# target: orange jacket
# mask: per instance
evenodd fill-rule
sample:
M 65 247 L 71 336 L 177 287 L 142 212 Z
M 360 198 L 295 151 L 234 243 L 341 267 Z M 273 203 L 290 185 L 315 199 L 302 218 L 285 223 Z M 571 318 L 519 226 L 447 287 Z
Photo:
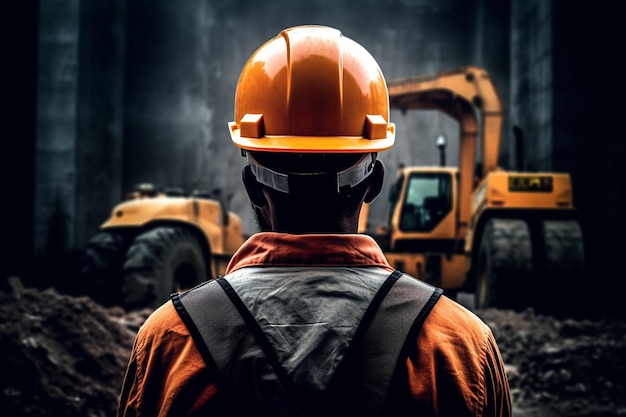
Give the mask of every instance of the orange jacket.
M 478 317 L 457 303 L 442 296 L 427 318 L 406 361 L 408 402 L 411 409 L 407 414 L 426 416 L 511 416 L 510 392 L 501 356 L 491 331 Z M 210 374 L 187 328 L 170 302 L 166 302 L 150 316 L 139 331 L 131 354 L 120 397 L 117 416 L 174 416 L 209 415 L 211 400 L 217 392 L 216 376 Z M 376 266 L 392 271 L 382 252 L 373 239 L 365 235 L 294 235 L 275 233 L 259 233 L 248 239 L 231 260 L 227 273 L 249 266 Z

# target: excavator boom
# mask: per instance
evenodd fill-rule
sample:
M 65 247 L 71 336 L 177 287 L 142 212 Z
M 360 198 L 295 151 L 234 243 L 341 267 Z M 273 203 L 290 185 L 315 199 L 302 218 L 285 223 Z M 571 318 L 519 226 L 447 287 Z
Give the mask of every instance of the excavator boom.
M 459 210 L 457 238 L 462 239 L 465 234 L 469 220 L 471 195 L 475 184 L 477 157 L 477 149 L 482 149 L 482 172 L 478 173 L 481 178 L 497 169 L 497 165 L 503 118 L 501 100 L 495 85 L 485 70 L 475 66 L 469 66 L 447 71 L 431 75 L 426 75 L 388 81 L 388 88 L 390 100 L 390 107 L 404 111 L 409 110 L 437 110 L 447 114 L 459 122 L 460 136 L 460 150 L 459 171 L 460 175 L 459 194 Z
M 500 97 L 495 85 L 485 70 L 479 67 L 469 66 L 443 72 L 432 75 L 426 75 L 388 81 L 388 87 L 390 102 L 390 107 L 405 111 L 409 109 L 430 109 L 442 111 L 457 120 L 461 123 L 462 141 L 466 142 L 466 137 L 474 137 L 469 146 L 473 147 L 473 152 L 462 151 L 461 155 L 470 154 L 476 156 L 477 140 L 480 128 L 484 129 L 482 148 L 483 175 L 496 169 L 498 156 L 502 122 L 502 106 Z

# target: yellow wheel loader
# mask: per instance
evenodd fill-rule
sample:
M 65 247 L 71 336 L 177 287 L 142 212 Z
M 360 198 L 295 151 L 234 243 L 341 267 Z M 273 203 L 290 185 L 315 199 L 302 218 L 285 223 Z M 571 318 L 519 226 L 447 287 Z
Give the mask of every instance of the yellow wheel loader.
M 92 298 L 104 305 L 119 305 L 128 310 L 157 307 L 168 299 L 171 293 L 190 288 L 210 278 L 214 278 L 223 273 L 230 258 L 243 242 L 244 238 L 241 220 L 236 214 L 227 211 L 222 200 L 197 193 L 185 197 L 180 190 L 157 191 L 152 184 L 141 184 L 125 200 L 113 208 L 111 215 L 87 244 L 81 274 Z
M 460 146 L 458 167 L 434 166 L 401 168 L 391 191 L 388 223 L 373 232 L 367 231 L 381 244 L 390 263 L 394 266 L 442 288 L 453 297 L 460 291 L 474 293 L 474 307 L 480 309 L 491 307 L 520 309 L 541 306 L 544 297 L 560 296 L 567 286 L 576 285 L 575 277 L 580 277 L 584 267 L 584 249 L 582 232 L 573 203 L 572 188 L 569 173 L 505 171 L 497 165 L 502 125 L 502 106 L 496 87 L 484 69 L 471 66 L 436 74 L 389 81 L 390 108 L 401 109 L 406 115 L 415 110 L 438 110 L 458 121 Z M 361 232 L 366 232 L 367 204 L 361 214 Z M 441 152 L 446 145 L 440 141 L 438 145 Z

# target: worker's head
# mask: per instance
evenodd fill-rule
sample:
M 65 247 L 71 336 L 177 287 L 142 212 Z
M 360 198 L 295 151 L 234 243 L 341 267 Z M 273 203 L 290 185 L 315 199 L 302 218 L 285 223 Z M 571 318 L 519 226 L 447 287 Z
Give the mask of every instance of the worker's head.
M 235 121 L 229 124 L 231 139 L 242 151 L 248 162 L 244 170 L 244 183 L 263 229 L 292 232 L 338 232 L 337 224 L 356 223 L 362 202 L 371 202 L 381 190 L 384 173 L 382 163 L 376 159 L 377 153 L 393 146 L 395 127 L 389 120 L 389 101 L 386 83 L 378 64 L 364 48 L 335 29 L 322 26 L 300 26 L 284 30 L 253 53 L 242 70 L 235 95 Z

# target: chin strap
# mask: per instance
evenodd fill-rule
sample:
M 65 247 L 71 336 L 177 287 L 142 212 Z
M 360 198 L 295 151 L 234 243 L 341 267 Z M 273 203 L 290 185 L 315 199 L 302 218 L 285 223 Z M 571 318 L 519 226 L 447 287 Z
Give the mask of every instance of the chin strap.
M 372 173 L 376 160 L 377 153 L 370 153 L 365 155 L 356 163 L 352 166 L 335 174 L 330 172 L 312 173 L 281 173 L 270 169 L 262 165 L 248 152 L 245 152 L 247 163 L 258 182 L 278 191 L 285 193 L 290 193 L 290 179 L 301 178 L 309 178 L 332 175 L 336 177 L 336 189 L 338 193 L 346 187 L 352 188 L 360 183 Z

